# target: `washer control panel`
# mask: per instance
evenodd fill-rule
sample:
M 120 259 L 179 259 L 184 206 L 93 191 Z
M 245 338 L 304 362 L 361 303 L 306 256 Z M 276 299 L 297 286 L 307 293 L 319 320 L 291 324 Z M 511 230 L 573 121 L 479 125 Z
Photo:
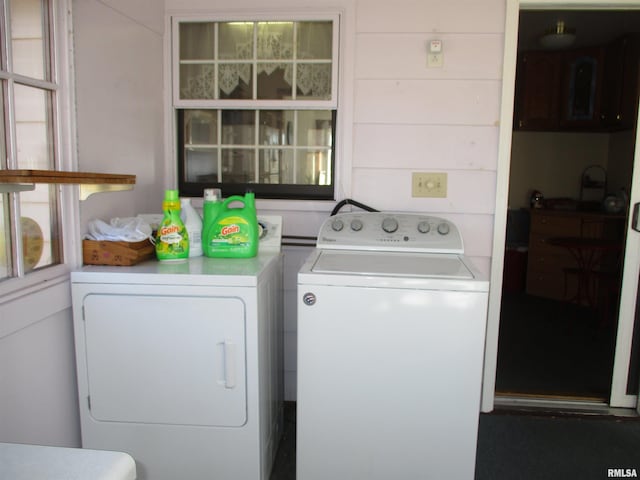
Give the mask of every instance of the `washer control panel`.
M 419 214 L 403 213 L 361 212 L 336 214 L 328 218 L 323 224 L 318 235 L 317 248 L 328 249 L 397 251 L 433 253 L 464 253 L 463 240 L 456 225 L 445 219 Z

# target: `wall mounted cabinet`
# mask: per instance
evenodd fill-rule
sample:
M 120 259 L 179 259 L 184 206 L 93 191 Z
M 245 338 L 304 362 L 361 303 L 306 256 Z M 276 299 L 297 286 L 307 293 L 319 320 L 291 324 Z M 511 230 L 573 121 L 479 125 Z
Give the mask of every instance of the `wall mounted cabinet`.
M 521 55 L 518 60 L 516 84 L 516 111 L 514 116 L 515 128 L 519 130 L 555 130 L 558 126 L 558 116 L 560 73 L 560 55 L 556 52 L 528 52 Z
M 638 111 L 638 93 L 640 89 L 640 33 L 627 34 L 604 46 L 562 51 L 534 51 L 521 53 L 518 59 L 514 121 L 514 130 L 559 131 L 608 131 L 629 130 L 635 128 Z
M 520 55 L 517 71 L 516 96 L 516 105 L 514 119 L 514 128 L 520 130 L 565 130 L 596 129 L 600 127 L 600 110 L 604 68 L 604 50 L 600 47 L 560 52 L 554 51 L 526 52 Z
M 609 128 L 623 130 L 634 129 L 637 117 L 639 82 L 640 76 L 639 72 L 640 52 L 640 34 L 628 34 L 616 40 L 606 47 L 604 79 L 604 86 L 602 100 L 601 118 L 604 125 Z

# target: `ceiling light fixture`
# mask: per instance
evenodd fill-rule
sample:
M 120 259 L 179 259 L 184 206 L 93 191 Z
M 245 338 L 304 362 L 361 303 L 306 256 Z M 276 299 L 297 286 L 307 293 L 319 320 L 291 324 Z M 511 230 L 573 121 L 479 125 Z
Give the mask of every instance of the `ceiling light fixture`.
M 574 28 L 565 27 L 565 21 L 559 20 L 554 28 L 546 29 L 545 34 L 540 37 L 539 42 L 544 48 L 557 49 L 565 48 L 571 45 L 575 42 L 576 37 Z

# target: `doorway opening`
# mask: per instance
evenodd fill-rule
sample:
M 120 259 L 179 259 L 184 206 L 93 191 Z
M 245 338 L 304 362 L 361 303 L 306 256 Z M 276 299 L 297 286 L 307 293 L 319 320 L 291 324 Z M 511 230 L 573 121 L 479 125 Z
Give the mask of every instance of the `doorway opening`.
M 640 55 L 640 12 L 632 10 L 521 10 L 518 37 L 518 57 L 509 185 L 509 196 L 495 391 L 498 396 L 528 397 L 608 403 L 612 379 L 625 238 L 635 147 L 639 78 L 638 59 Z M 575 36 L 571 45 L 554 48 L 543 47 L 538 41 L 545 31 L 560 27 Z

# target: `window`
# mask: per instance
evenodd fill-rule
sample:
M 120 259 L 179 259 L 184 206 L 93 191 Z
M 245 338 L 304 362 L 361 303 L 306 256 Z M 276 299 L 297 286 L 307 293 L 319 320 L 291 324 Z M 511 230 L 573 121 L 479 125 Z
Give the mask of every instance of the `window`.
M 0 15 L 1 50 L 0 79 L 2 101 L 0 105 L 0 169 L 32 169 L 47 170 L 56 169 L 58 164 L 56 156 L 58 84 L 55 79 L 53 47 L 54 24 L 51 0 L 0 0 L 0 7 L 5 15 Z M 33 271 L 62 262 L 62 253 L 60 219 L 60 199 L 56 185 L 36 185 L 34 191 L 0 193 L 0 206 L 2 213 L 0 220 L 0 280 L 27 275 Z
M 177 128 L 178 184 L 181 196 L 202 196 L 204 188 L 215 187 L 221 188 L 225 196 L 251 191 L 264 198 L 333 199 L 337 97 L 337 22 L 337 18 L 204 21 L 200 19 L 175 19 L 174 24 L 174 57 L 179 60 L 174 66 L 174 104 Z

